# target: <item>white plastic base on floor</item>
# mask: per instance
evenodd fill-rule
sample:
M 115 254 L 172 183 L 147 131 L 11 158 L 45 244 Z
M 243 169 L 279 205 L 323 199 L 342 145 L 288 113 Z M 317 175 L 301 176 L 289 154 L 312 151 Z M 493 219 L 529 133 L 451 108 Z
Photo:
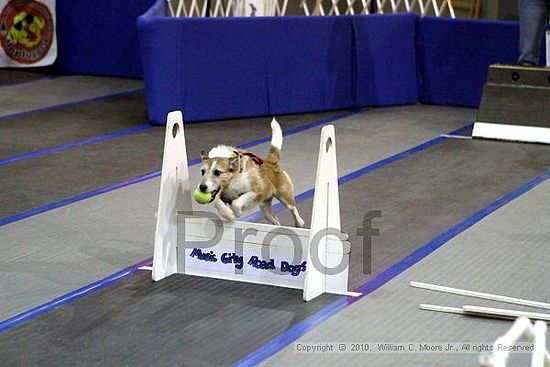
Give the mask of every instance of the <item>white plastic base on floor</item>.
M 480 138 L 501 140 L 522 142 L 535 143 L 541 143 L 550 144 L 550 128 L 528 126 L 512 125 L 480 122 L 475 122 L 472 134 L 473 138 Z

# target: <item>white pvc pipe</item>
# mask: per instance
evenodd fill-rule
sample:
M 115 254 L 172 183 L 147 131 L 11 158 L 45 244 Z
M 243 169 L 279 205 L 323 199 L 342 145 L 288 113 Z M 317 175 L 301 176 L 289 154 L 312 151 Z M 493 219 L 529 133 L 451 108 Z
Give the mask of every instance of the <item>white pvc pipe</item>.
M 448 313 L 457 314 L 468 316 L 476 316 L 509 320 L 514 320 L 519 317 L 525 317 L 546 322 L 550 322 L 550 314 L 546 314 L 520 311 L 496 308 L 491 308 L 478 306 L 466 305 L 461 308 L 428 304 L 420 304 L 420 309 L 424 310 Z
M 547 29 L 545 33 L 546 37 L 546 67 L 550 67 L 550 29 Z
M 184 6 L 184 0 L 179 0 L 178 5 L 176 12 L 176 17 L 180 17 L 182 12 L 182 10 Z
M 171 0 L 166 0 L 166 2 L 168 6 L 169 12 L 171 17 L 174 17 L 175 15 L 173 7 Z
M 482 299 L 491 300 L 508 303 L 541 308 L 546 309 L 550 309 L 550 304 L 542 302 L 499 295 L 495 294 L 479 292 L 449 287 L 434 284 L 412 281 L 410 285 L 417 288 L 436 291 L 445 293 L 454 294 L 473 297 Z
M 447 313 L 457 314 L 464 315 L 465 313 L 462 308 L 458 307 L 453 307 L 437 305 L 427 304 L 420 304 L 420 309 L 430 311 L 442 312 Z
M 550 314 L 536 313 L 497 308 L 481 307 L 482 306 L 463 305 L 462 310 L 468 315 L 474 315 L 494 317 L 498 317 L 514 319 L 520 317 L 526 317 L 532 319 L 550 322 Z
M 453 20 L 454 18 L 455 20 L 456 16 L 453 5 L 451 0 L 447 0 L 446 2 L 449 10 L 450 16 Z
M 285 16 L 286 14 L 288 2 L 288 0 L 284 0 L 283 6 L 281 11 L 280 14 L 281 16 Z

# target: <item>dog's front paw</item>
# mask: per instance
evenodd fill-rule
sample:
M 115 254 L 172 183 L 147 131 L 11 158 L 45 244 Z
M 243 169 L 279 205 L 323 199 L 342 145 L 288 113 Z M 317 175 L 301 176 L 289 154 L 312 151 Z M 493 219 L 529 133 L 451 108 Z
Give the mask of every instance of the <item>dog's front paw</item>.
M 223 219 L 224 219 L 231 222 L 235 221 L 235 216 L 230 212 L 226 213 L 220 213 Z
M 236 207 L 232 206 L 232 209 L 234 217 L 239 218 L 241 217 L 243 213 L 242 210 Z
M 214 205 L 218 211 L 221 217 L 226 220 L 231 222 L 235 220 L 235 216 L 231 208 L 225 203 L 220 199 L 217 197 L 214 201 Z

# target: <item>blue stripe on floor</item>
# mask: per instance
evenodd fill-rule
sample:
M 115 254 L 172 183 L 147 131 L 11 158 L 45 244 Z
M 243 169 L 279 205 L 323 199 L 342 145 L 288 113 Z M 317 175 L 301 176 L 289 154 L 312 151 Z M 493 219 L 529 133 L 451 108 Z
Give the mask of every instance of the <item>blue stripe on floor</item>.
M 10 329 L 24 322 L 32 319 L 38 316 L 49 312 L 63 305 L 74 301 L 115 283 L 125 277 L 136 272 L 142 266 L 150 265 L 152 263 L 152 259 L 147 259 L 140 262 L 107 277 L 91 284 L 54 299 L 42 305 L 19 314 L 0 323 L 0 333 Z
M 29 159 L 36 158 L 81 146 L 87 145 L 110 140 L 115 139 L 120 137 L 137 133 L 151 129 L 153 125 L 147 124 L 143 124 L 132 128 L 122 130 L 112 133 L 94 137 L 52 147 L 31 152 L 0 159 L 0 166 L 6 165 Z
M 71 204 L 80 201 L 117 189 L 141 182 L 152 178 L 160 176 L 160 171 L 157 171 L 136 177 L 130 180 L 107 186 L 99 189 L 86 192 L 39 207 L 31 209 L 21 213 L 6 217 L 0 219 L 0 227 L 41 213 Z
M 144 87 L 128 91 L 119 93 L 105 95 L 96 97 L 83 99 L 76 101 L 59 104 L 54 105 L 20 112 L 10 114 L 6 115 L 0 116 L 0 122 L 4 122 L 17 117 L 27 116 L 32 114 L 46 112 L 59 109 L 71 107 L 94 102 L 103 100 L 113 98 L 129 95 L 144 91 Z

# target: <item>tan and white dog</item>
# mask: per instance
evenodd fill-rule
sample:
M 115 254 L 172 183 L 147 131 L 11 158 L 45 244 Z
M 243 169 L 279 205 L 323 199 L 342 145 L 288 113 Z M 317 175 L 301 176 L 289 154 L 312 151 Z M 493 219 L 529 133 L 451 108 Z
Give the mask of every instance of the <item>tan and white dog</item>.
M 277 121 L 273 119 L 271 123 L 272 135 L 270 152 L 265 160 L 249 152 L 241 151 L 234 147 L 222 145 L 212 148 L 208 154 L 201 152 L 202 163 L 201 168 L 202 177 L 198 186 L 200 191 L 213 194 L 211 201 L 223 218 L 232 221 L 239 217 L 246 211 L 258 205 L 267 221 L 275 225 L 281 225 L 278 219 L 272 212 L 272 201 L 275 197 L 288 209 L 293 217 L 295 226 L 303 227 L 304 223 L 297 210 L 293 191 L 293 187 L 290 177 L 281 167 L 281 150 L 283 139 L 282 131 Z

